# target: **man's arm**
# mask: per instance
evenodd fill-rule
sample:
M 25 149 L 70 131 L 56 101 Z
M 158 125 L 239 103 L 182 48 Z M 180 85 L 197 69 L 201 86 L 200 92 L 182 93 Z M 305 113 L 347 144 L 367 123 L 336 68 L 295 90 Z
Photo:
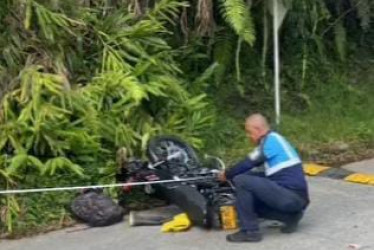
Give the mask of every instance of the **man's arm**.
M 260 146 L 255 149 L 242 161 L 238 163 L 233 167 L 225 171 L 225 177 L 228 179 L 232 179 L 237 175 L 244 173 L 250 170 L 255 167 L 257 167 L 261 165 L 265 162 L 265 157 L 263 153 L 262 146 Z

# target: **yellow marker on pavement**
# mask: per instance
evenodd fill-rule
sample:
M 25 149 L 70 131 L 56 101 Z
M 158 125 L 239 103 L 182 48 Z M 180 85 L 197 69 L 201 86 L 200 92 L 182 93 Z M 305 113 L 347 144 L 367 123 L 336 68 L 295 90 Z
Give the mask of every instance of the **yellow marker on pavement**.
M 359 173 L 354 173 L 356 174 L 352 174 L 346 177 L 345 180 L 348 181 L 352 182 L 365 184 L 374 185 L 374 175 L 365 174 Z
M 305 163 L 307 164 L 303 164 L 303 167 L 305 174 L 312 176 L 318 175 L 319 174 L 325 171 L 331 167 L 329 167 L 313 163 Z

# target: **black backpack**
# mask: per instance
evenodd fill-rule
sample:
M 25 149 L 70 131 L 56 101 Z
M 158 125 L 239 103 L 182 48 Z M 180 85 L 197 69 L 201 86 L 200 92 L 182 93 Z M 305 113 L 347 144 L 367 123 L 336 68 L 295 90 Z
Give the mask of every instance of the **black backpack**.
M 95 227 L 106 226 L 122 221 L 124 214 L 124 209 L 118 205 L 110 198 L 102 193 L 94 190 L 91 190 L 82 194 L 81 194 L 74 199 L 71 205 L 71 210 L 74 216 L 91 226 Z

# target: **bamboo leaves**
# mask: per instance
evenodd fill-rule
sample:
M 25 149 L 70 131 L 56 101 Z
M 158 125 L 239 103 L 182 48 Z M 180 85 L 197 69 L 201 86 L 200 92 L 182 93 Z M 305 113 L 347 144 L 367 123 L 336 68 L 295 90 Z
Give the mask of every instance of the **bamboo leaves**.
M 250 45 L 253 45 L 255 40 L 255 33 L 253 21 L 250 12 L 249 8 L 243 0 L 221 0 L 221 11 L 226 20 L 234 30 L 238 36 L 242 38 L 246 42 Z
M 44 169 L 44 164 L 37 158 L 31 155 L 27 155 L 26 153 L 21 153 L 11 158 L 9 166 L 6 168 L 6 172 L 11 176 L 14 176 L 21 175 L 26 167 L 33 167 L 41 174 Z
M 68 159 L 64 157 L 57 157 L 47 161 L 45 164 L 45 167 L 42 173 L 48 175 L 53 175 L 58 171 L 66 171 L 66 170 L 82 178 L 86 176 L 84 175 L 83 171 L 83 168 L 76 164 L 75 164 Z
M 31 25 L 32 13 L 32 2 L 31 0 L 27 0 L 26 3 L 25 17 L 24 22 L 24 26 L 26 30 L 29 30 Z
M 5 223 L 4 224 L 6 225 L 8 233 L 13 231 L 14 220 L 15 221 L 20 211 L 20 207 L 18 203 L 18 202 L 14 196 L 8 196 L 4 198 L 3 197 L 4 203 L 7 205 L 0 208 L 0 221 Z M 1 199 L 0 202 L 2 201 Z
M 84 23 L 68 18 L 65 14 L 57 13 L 53 12 L 42 5 L 33 0 L 28 0 L 27 15 L 25 21 L 25 27 L 29 28 L 30 26 L 29 22 L 31 14 L 30 5 L 34 6 L 34 10 L 38 21 L 38 25 L 43 35 L 48 41 L 52 42 L 56 42 L 56 36 L 63 30 L 70 34 L 74 36 L 75 34 L 71 28 L 71 26 L 77 25 L 81 25 Z
M 9 49 L 0 55 L 0 80 L 13 85 L 1 101 L 0 110 L 0 189 L 7 189 L 15 185 L 26 187 L 80 184 L 84 182 L 113 181 L 114 172 L 113 161 L 117 147 L 128 147 L 130 152 L 140 154 L 145 148 L 149 139 L 154 135 L 164 132 L 179 134 L 193 142 L 195 146 L 202 146 L 202 142 L 199 138 L 212 121 L 205 95 L 193 95 L 187 89 L 188 83 L 182 79 L 183 73 L 176 59 L 179 52 L 173 49 L 164 35 L 170 33 L 169 22 L 174 22 L 178 16 L 179 11 L 186 3 L 173 0 L 158 1 L 156 5 L 141 17 L 136 18 L 123 8 L 114 7 L 104 13 L 99 6 L 93 5 L 89 8 L 82 8 L 78 3 L 74 7 L 63 1 L 59 1 L 56 5 L 47 1 L 31 0 L 23 0 L 24 5 L 17 11 L 22 14 L 16 19 L 12 19 L 17 27 L 10 30 L 13 35 L 0 43 L 0 48 Z M 17 224 L 19 210 L 16 203 L 18 199 L 0 200 L 0 204 L 13 208 L 4 212 L 4 221 L 9 225 L 8 230 Z M 217 65 L 213 64 L 211 68 L 196 81 L 196 85 L 204 85 Z M 99 168 L 109 170 L 99 173 Z M 109 174 L 103 179 L 103 173 Z M 15 74 L 7 76 L 10 71 Z M 21 33 L 16 35 L 15 29 Z
M 148 15 L 152 20 L 169 21 L 167 22 L 172 23 L 176 22 L 173 20 L 177 19 L 179 11 L 181 7 L 185 7 L 189 6 L 187 1 L 169 0 L 160 0 L 160 1 L 156 3 L 155 7 L 150 11 Z

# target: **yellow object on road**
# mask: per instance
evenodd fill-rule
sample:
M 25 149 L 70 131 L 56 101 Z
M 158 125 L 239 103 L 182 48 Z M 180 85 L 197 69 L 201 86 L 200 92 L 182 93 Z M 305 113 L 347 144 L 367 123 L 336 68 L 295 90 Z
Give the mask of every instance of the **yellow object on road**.
M 307 164 L 303 164 L 303 167 L 305 174 L 312 176 L 318 175 L 319 174 L 325 171 L 331 167 L 329 167 L 317 164 L 311 163 L 305 163 Z
M 162 225 L 161 231 L 164 232 L 180 232 L 185 231 L 189 229 L 191 225 L 191 222 L 188 217 L 186 213 L 175 215 L 172 221 L 167 222 Z
M 355 173 L 346 177 L 345 180 L 348 181 L 352 182 L 365 184 L 374 185 L 374 175 L 363 174 L 361 173 Z
M 222 224 L 222 228 L 225 230 L 229 230 L 238 228 L 238 222 L 237 213 L 235 207 L 232 205 L 228 206 L 224 206 L 220 207 L 221 218 Z

